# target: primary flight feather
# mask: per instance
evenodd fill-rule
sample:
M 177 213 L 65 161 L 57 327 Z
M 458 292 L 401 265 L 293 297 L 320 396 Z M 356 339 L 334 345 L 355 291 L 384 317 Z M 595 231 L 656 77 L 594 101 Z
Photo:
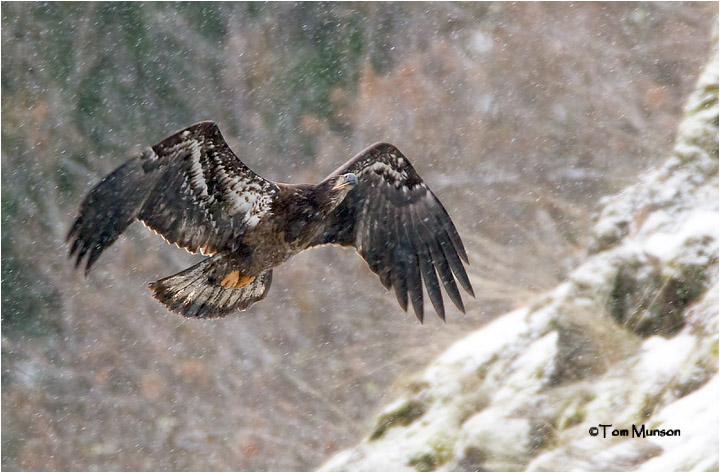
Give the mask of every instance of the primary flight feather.
M 265 297 L 272 281 L 272 269 L 304 249 L 323 244 L 353 245 L 388 290 L 392 287 L 403 310 L 407 310 L 409 300 L 419 320 L 423 320 L 423 283 L 433 306 L 440 317 L 445 318 L 441 285 L 458 309 L 465 312 L 456 281 L 472 296 L 475 296 L 463 263 L 469 263 L 464 246 L 448 213 L 401 152 L 388 142 L 371 145 L 316 185 L 279 183 L 266 180 L 249 169 L 231 150 L 213 121 L 194 124 L 142 152 L 105 177 L 86 197 L 67 238 L 78 267 L 84 260 L 86 274 L 98 258 L 134 220 L 139 220 L 166 240 L 194 253 L 201 252 L 209 257 L 188 269 L 150 284 L 154 296 L 171 310 L 189 317 L 220 317 L 238 309 L 243 310 Z

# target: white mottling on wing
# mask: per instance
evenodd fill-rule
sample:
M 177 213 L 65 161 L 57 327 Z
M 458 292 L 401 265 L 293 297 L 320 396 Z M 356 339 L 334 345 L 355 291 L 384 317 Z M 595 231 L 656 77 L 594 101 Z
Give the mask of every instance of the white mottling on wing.
M 191 162 L 189 170 L 190 179 L 189 183 L 192 189 L 200 196 L 202 200 L 206 200 L 210 203 L 213 199 L 208 193 L 207 185 L 202 166 L 200 162 L 201 154 L 199 143 L 195 140 L 192 140 L 184 143 L 188 149 L 191 158 Z
M 157 161 L 158 157 L 157 153 L 154 151 L 152 147 L 146 147 L 142 152 L 142 158 L 145 159 L 152 161 Z
M 272 202 L 274 193 L 271 186 L 267 183 L 256 178 L 249 172 L 237 175 L 231 175 L 218 159 L 218 164 L 216 168 L 220 178 L 220 182 L 224 185 L 226 198 L 229 203 L 228 213 L 231 215 L 245 215 L 244 223 L 251 227 L 256 226 L 259 221 L 270 209 Z
M 385 177 L 393 180 L 393 182 L 396 186 L 402 185 L 407 180 L 408 176 L 406 171 L 399 171 L 395 169 L 391 166 L 383 162 L 378 161 L 367 167 L 363 170 L 363 174 L 370 172 L 374 172 L 379 171 Z

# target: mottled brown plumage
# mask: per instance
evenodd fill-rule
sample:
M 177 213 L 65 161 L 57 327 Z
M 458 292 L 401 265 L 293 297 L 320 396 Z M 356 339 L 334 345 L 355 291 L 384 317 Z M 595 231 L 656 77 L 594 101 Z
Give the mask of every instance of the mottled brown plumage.
M 369 147 L 318 184 L 286 184 L 269 181 L 252 172 L 230 149 L 214 122 L 200 122 L 169 137 L 119 167 L 99 183 L 87 196 L 67 237 L 78 267 L 84 260 L 86 274 L 100 255 L 135 220 L 139 220 L 166 240 L 194 253 L 199 252 L 210 256 L 193 267 L 150 284 L 154 296 L 171 310 L 190 317 L 219 317 L 238 309 L 243 310 L 266 296 L 272 279 L 272 269 L 306 248 L 322 244 L 354 246 L 388 290 L 392 287 L 403 310 L 407 310 L 409 299 L 419 320 L 423 320 L 423 282 L 436 312 L 445 319 L 441 285 L 461 312 L 465 309 L 455 280 L 472 296 L 473 291 L 463 264 L 468 262 L 464 246 L 446 210 L 421 179 L 404 155 L 394 146 L 383 142 Z

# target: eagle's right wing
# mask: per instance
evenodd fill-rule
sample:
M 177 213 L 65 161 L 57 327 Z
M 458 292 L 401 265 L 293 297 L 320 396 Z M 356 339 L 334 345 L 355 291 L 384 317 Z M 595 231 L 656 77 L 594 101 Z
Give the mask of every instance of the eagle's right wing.
M 68 234 L 68 241 L 72 240 L 71 256 L 76 254 L 76 265 L 80 264 L 86 255 L 86 273 L 105 248 L 109 247 L 133 220 L 140 220 L 168 241 L 193 252 L 211 253 L 236 251 L 241 236 L 269 214 L 278 189 L 276 185 L 253 172 L 233 153 L 214 122 L 205 121 L 186 128 L 144 151 L 141 155 L 128 161 L 102 180 L 88 195 L 81 206 L 79 214 Z
M 336 244 L 355 247 L 387 289 L 394 287 L 399 304 L 407 311 L 408 296 L 418 319 L 423 321 L 423 281 L 433 307 L 441 318 L 445 317 L 441 285 L 459 310 L 464 311 L 464 305 L 456 284 L 456 279 L 470 295 L 474 293 L 464 265 L 469 262 L 463 243 L 447 211 L 411 165 L 408 159 L 394 146 L 388 143 L 378 143 L 366 149 L 334 172 L 329 177 L 350 173 L 357 175 L 358 183 L 329 217 L 324 230 L 313 244 Z

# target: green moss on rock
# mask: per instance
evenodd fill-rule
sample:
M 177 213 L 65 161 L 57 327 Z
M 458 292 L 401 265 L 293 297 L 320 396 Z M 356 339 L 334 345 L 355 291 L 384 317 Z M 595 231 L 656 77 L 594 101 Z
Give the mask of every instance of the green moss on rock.
M 688 305 L 704 293 L 707 269 L 704 263 L 698 264 L 697 261 L 713 261 L 712 256 L 701 254 L 706 246 L 699 242 L 689 242 L 686 251 L 676 260 L 663 267 L 655 260 L 650 260 L 637 256 L 622 262 L 619 266 L 606 306 L 609 314 L 620 324 L 641 337 L 675 335 L 684 325 L 683 312 Z
M 585 420 L 586 416 L 586 412 L 582 407 L 578 407 L 571 415 L 566 418 L 562 429 L 567 429 L 581 423 Z
M 437 441 L 432 446 L 431 451 L 416 455 L 410 458 L 408 465 L 422 472 L 433 471 L 437 466 L 446 462 L 452 456 L 452 446 L 447 443 L 449 442 Z
M 376 427 L 370 436 L 370 440 L 376 440 L 380 438 L 391 428 L 398 425 L 406 426 L 413 422 L 424 414 L 426 410 L 426 406 L 421 402 L 414 399 L 402 404 L 399 408 L 381 415 L 377 422 Z
M 432 453 L 424 453 L 419 455 L 414 456 L 409 460 L 408 465 L 414 467 L 417 471 L 424 472 L 433 471 L 438 464 L 437 459 Z
M 710 345 L 710 353 L 714 358 L 718 358 L 719 350 L 719 342 L 720 341 L 716 340 Z

